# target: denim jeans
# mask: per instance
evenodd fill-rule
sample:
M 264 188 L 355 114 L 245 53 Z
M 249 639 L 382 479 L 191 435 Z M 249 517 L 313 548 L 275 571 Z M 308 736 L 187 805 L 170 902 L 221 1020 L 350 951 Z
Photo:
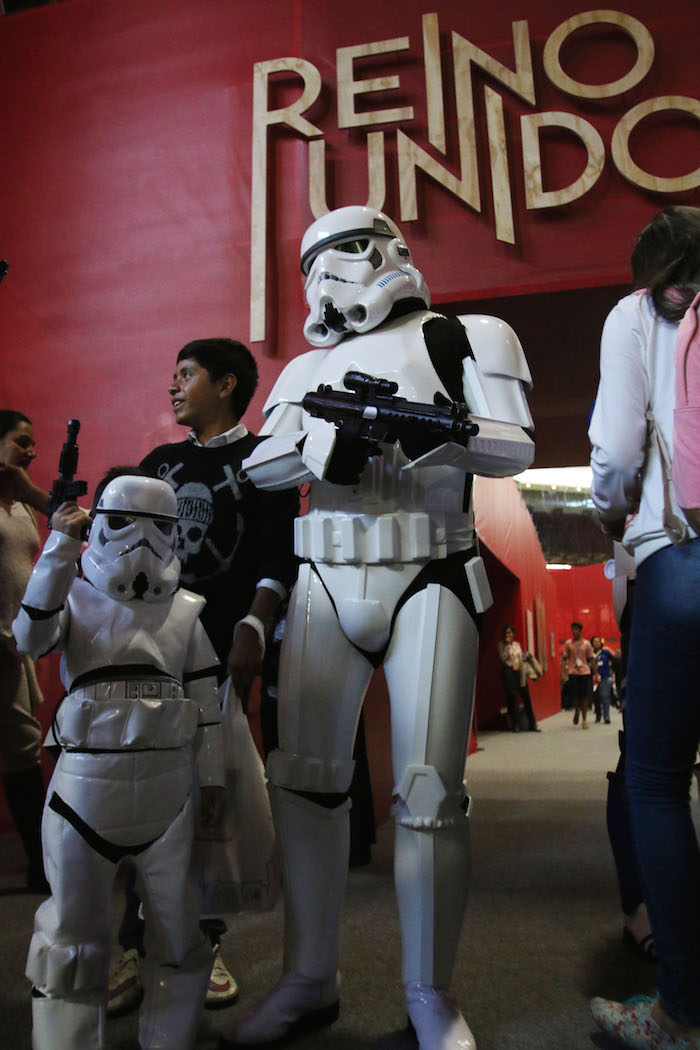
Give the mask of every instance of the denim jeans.
M 659 961 L 657 983 L 660 1001 L 668 1015 L 681 1024 L 700 1025 L 700 853 L 690 811 L 690 786 L 700 740 L 700 702 L 698 656 L 700 645 L 700 538 L 680 547 L 666 546 L 649 557 L 638 567 L 627 682 L 627 779 L 632 827 Z
M 608 785 L 606 812 L 608 834 L 616 869 L 622 911 L 625 916 L 633 916 L 638 907 L 644 902 L 644 894 L 638 860 L 632 832 L 626 778 L 626 731 L 618 732 L 620 755 L 616 770 L 607 773 Z M 623 711 L 623 725 L 626 725 L 625 715 Z
M 601 715 L 607 723 L 610 718 L 610 710 L 612 691 L 612 686 L 611 679 L 601 679 L 594 693 L 594 704 L 596 715 L 596 720 L 600 720 Z

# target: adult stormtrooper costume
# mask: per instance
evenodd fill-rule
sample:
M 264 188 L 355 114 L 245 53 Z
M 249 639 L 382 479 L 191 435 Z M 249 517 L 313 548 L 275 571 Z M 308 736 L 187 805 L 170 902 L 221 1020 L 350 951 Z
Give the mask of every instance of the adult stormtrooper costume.
M 265 405 L 264 441 L 242 465 L 256 485 L 269 490 L 310 481 L 310 513 L 296 521 L 295 548 L 303 562 L 290 604 L 279 675 L 279 746 L 266 764 L 272 807 L 282 854 L 285 894 L 285 944 L 283 977 L 267 997 L 224 1031 L 223 1046 L 256 1046 L 334 1020 L 338 1013 L 338 928 L 347 867 L 353 741 L 363 699 L 374 667 L 383 665 L 390 696 L 396 820 L 395 875 L 403 943 L 403 979 L 409 1016 L 422 1050 L 473 1050 L 474 1038 L 448 991 L 467 897 L 470 852 L 469 803 L 463 777 L 472 713 L 479 615 L 492 601 L 474 531 L 471 497 L 472 475 L 507 476 L 525 469 L 533 459 L 532 421 L 524 394 L 532 382 L 519 341 L 506 323 L 481 315 L 449 320 L 429 311 L 429 293 L 397 226 L 379 210 L 348 206 L 328 214 L 309 227 L 300 246 L 309 315 L 303 330 L 314 349 L 294 359 L 284 370 Z M 349 370 L 398 383 L 398 395 L 417 403 L 466 402 L 480 429 L 465 445 L 408 434 L 369 457 L 333 424 L 302 409 L 304 395 L 324 385 L 341 392 Z
M 136 866 L 146 914 L 148 946 L 139 1037 L 142 1050 L 189 1050 L 194 1044 L 211 966 L 211 951 L 198 926 L 197 894 L 187 877 L 193 828 L 193 766 L 201 786 L 224 785 L 214 652 L 198 619 L 204 599 L 178 587 L 177 506 L 174 492 L 165 481 L 122 475 L 105 487 L 81 562 L 85 579 L 75 578 L 81 541 L 59 531 L 52 531 L 30 579 L 14 629 L 19 650 L 37 657 L 51 650 L 62 650 L 61 679 L 68 693 L 54 717 L 53 732 L 61 750 L 48 792 L 42 827 L 46 871 L 53 895 L 38 908 L 26 971 L 33 984 L 33 1050 L 93 1050 L 104 1047 L 104 1024 L 110 951 L 113 883 L 119 863 L 126 858 Z

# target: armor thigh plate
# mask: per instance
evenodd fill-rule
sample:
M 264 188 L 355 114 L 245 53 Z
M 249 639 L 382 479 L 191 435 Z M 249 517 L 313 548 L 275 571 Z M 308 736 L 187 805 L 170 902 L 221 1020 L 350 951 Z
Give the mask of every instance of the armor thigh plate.
M 111 843 L 121 846 L 140 844 L 159 838 L 177 817 L 192 789 L 193 770 L 191 748 L 180 748 L 163 751 L 124 751 L 112 753 L 89 753 L 82 751 L 64 751 L 59 757 L 49 791 L 49 798 L 54 791 L 91 829 Z

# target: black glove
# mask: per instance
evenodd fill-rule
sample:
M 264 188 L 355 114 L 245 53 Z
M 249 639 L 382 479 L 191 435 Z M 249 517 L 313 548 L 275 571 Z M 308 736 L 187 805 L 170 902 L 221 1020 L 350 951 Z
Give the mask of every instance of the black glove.
M 335 484 L 350 485 L 357 484 L 368 461 L 371 456 L 381 455 L 381 450 L 376 442 L 353 437 L 347 437 L 341 430 L 337 430 L 334 450 L 324 476 L 325 479 Z
M 410 461 L 417 459 L 450 440 L 448 435 L 437 435 L 415 427 L 407 427 L 399 432 L 398 437 L 402 450 Z

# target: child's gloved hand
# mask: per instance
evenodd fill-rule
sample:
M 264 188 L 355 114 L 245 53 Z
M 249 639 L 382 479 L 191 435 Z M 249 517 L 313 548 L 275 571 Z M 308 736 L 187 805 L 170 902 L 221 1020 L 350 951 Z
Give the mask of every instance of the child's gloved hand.
M 65 501 L 53 514 L 50 521 L 51 528 L 80 540 L 86 534 L 91 524 L 91 517 L 79 507 L 75 501 Z

